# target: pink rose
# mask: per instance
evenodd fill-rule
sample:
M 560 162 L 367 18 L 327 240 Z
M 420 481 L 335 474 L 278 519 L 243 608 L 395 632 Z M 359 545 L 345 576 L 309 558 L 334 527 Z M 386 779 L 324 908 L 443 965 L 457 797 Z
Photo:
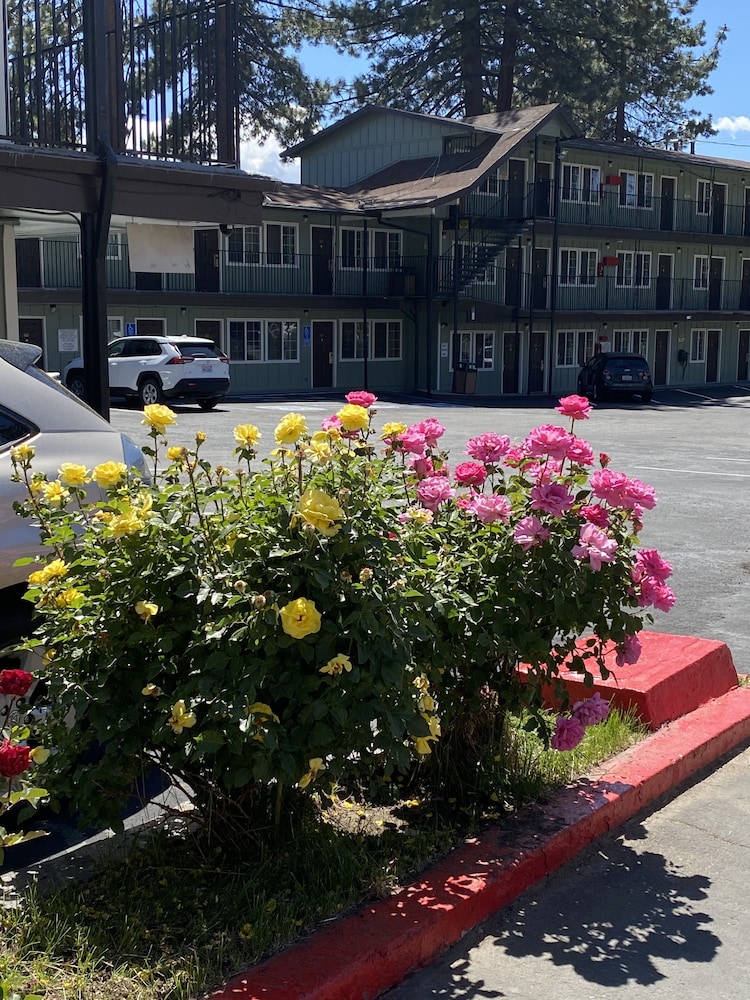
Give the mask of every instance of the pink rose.
M 468 508 L 484 525 L 500 520 L 507 521 L 512 511 L 512 506 L 507 497 L 500 495 L 494 495 L 476 494 Z
M 584 727 L 589 727 L 597 724 L 606 719 L 609 713 L 609 704 L 606 700 L 602 698 L 600 693 L 596 692 L 593 696 L 587 699 L 576 702 L 573 706 L 571 713 L 572 717 L 577 719 L 582 723 Z
M 434 449 L 437 447 L 437 441 L 445 432 L 445 427 L 433 418 L 429 418 L 413 426 L 415 429 L 424 436 L 427 447 Z
M 424 454 L 426 446 L 426 439 L 424 433 L 419 430 L 417 425 L 413 425 L 406 430 L 400 437 L 399 441 L 402 448 L 411 453 L 422 456 Z
M 588 398 L 573 394 L 559 400 L 560 405 L 554 409 L 564 416 L 569 417 L 573 420 L 577 420 L 588 419 L 591 409 L 591 405 Z
M 341 420 L 337 415 L 333 415 L 324 419 L 321 424 L 323 430 L 329 431 L 330 430 L 341 430 Z
M 603 507 L 599 505 L 587 505 L 582 507 L 580 512 L 582 517 L 588 522 L 594 524 L 598 527 L 604 529 L 608 527 L 609 523 L 609 512 Z
M 644 575 L 653 577 L 660 583 L 664 583 L 668 577 L 672 574 L 672 568 L 671 564 L 662 558 L 656 549 L 650 549 L 646 550 L 639 550 L 636 554 L 635 560 L 637 568 L 643 571 Z M 2 676 L 0 673 L 0 683 Z
M 558 716 L 556 720 L 554 733 L 551 740 L 551 745 L 553 749 L 560 751 L 566 751 L 575 748 L 581 741 L 585 733 L 585 726 L 577 717 L 570 717 Z
M 596 571 L 600 570 L 603 562 L 612 562 L 618 547 L 617 542 L 607 536 L 605 532 L 598 528 L 593 523 L 589 523 L 580 529 L 579 543 L 572 548 L 572 553 L 575 559 L 582 560 L 588 558 L 591 566 Z
M 481 486 L 485 481 L 487 477 L 487 471 L 484 465 L 478 462 L 464 462 L 457 465 L 454 470 L 454 476 L 457 483 L 464 486 Z
M 539 457 L 548 455 L 553 458 L 560 460 L 565 459 L 567 451 L 574 439 L 573 435 L 561 428 L 553 425 L 543 425 L 532 429 L 524 442 L 529 457 Z
M 416 456 L 409 461 L 409 467 L 418 478 L 425 478 L 435 474 L 434 466 L 431 458 L 423 456 Z
M 447 477 L 440 475 L 436 475 L 422 480 L 417 487 L 417 496 L 422 505 L 429 510 L 435 512 L 441 504 L 450 499 L 454 496 L 454 492 Z
M 493 432 L 489 432 L 468 440 L 466 452 L 472 458 L 485 464 L 496 464 L 504 457 L 510 447 L 510 438 L 504 435 L 500 435 Z
M 619 666 L 635 664 L 640 657 L 642 650 L 642 645 L 637 635 L 628 635 L 621 645 L 617 647 L 616 660 L 616 664 Z
M 634 478 L 628 480 L 623 497 L 623 506 L 634 511 L 642 512 L 642 509 L 653 509 L 657 502 L 654 488 Z
M 563 484 L 555 483 L 547 483 L 532 487 L 531 494 L 532 501 L 531 509 L 545 512 L 558 517 L 570 509 L 574 502 L 574 497 Z
M 539 544 L 550 537 L 551 533 L 549 529 L 545 527 L 537 516 L 533 515 L 529 515 L 519 520 L 514 529 L 514 541 L 527 551 L 532 547 Z
M 569 447 L 566 453 L 567 459 L 573 464 L 580 466 L 585 466 L 592 465 L 594 461 L 594 453 L 590 444 L 584 440 L 576 438 Z
M 528 456 L 525 450 L 522 446 L 516 446 L 508 449 L 505 456 L 505 464 L 511 467 L 519 467 Z
M 367 391 L 363 390 L 357 390 L 346 394 L 345 398 L 350 405 L 356 405 L 367 409 L 372 406 L 377 402 L 378 397 Z
M 606 468 L 610 464 L 611 460 L 610 456 L 604 452 L 599 452 L 599 463 L 602 468 Z

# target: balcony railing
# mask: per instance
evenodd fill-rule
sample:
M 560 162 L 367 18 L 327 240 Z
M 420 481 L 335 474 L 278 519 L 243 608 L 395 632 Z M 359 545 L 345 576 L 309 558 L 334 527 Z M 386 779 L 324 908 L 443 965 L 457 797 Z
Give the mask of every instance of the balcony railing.
M 707 236 L 720 235 L 750 237 L 750 207 L 744 204 L 700 205 L 695 199 L 626 195 L 622 205 L 619 186 L 593 191 L 560 191 L 559 222 L 574 225 L 694 234 Z M 476 221 L 483 220 L 513 221 L 532 218 L 547 219 L 554 215 L 554 182 L 545 180 L 511 190 L 507 181 L 500 181 L 491 193 L 473 193 L 463 198 L 459 210 L 460 215 Z
M 108 288 L 113 291 L 227 294 L 282 297 L 309 296 L 353 298 L 427 298 L 427 257 L 369 258 L 365 269 L 363 259 L 339 256 L 331 260 L 315 255 L 280 252 L 246 253 L 244 260 L 230 260 L 229 250 L 196 254 L 195 274 L 148 274 L 131 272 L 125 243 L 110 242 L 106 264 Z M 568 283 L 558 279 L 554 304 L 555 311 L 667 312 L 672 311 L 750 311 L 750 280 L 708 278 L 697 284 L 693 278 L 652 278 L 627 285 L 614 271 Z M 454 259 L 448 256 L 436 260 L 431 294 L 440 299 L 472 300 L 525 311 L 544 312 L 553 309 L 553 278 L 548 274 L 497 266 L 475 258 L 459 261 L 458 275 L 454 274 Z M 41 240 L 37 257 L 26 249 L 16 257 L 18 288 L 80 289 L 81 261 L 74 240 Z
M 209 292 L 235 294 L 296 296 L 303 295 L 389 297 L 424 297 L 426 293 L 426 257 L 370 257 L 366 261 L 358 257 L 340 256 L 330 260 L 326 257 L 283 250 L 266 252 L 248 251 L 238 254 L 226 249 L 195 252 L 195 274 L 155 274 L 131 271 L 127 244 L 111 239 L 108 245 L 105 265 L 108 289 L 115 291 Z M 81 258 L 76 240 L 20 240 L 17 256 L 17 283 L 20 288 L 77 289 L 81 287 Z

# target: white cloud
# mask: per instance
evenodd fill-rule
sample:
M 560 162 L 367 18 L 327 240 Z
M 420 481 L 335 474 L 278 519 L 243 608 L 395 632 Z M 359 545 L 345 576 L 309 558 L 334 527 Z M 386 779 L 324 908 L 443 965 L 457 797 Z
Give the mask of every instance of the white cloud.
M 282 148 L 275 138 L 269 137 L 262 145 L 256 140 L 251 139 L 241 142 L 240 151 L 240 166 L 247 172 L 262 174 L 293 183 L 299 183 L 300 177 L 300 167 L 298 159 L 285 164 L 278 156 Z
M 721 132 L 728 132 L 734 136 L 740 133 L 750 133 L 750 118 L 745 116 L 737 116 L 733 117 L 723 116 L 714 122 L 715 127 Z

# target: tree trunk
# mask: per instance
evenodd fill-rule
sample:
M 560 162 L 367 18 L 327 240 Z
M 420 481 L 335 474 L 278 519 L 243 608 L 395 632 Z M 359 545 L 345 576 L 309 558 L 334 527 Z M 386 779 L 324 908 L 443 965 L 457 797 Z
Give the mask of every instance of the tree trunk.
M 626 137 L 625 128 L 625 101 L 619 101 L 616 108 L 615 129 L 615 142 L 625 142 Z
M 475 0 L 465 6 L 460 32 L 462 76 L 464 94 L 465 116 L 470 117 L 484 113 L 483 82 L 483 55 L 481 34 L 480 5 Z
M 511 110 L 514 90 L 514 79 L 519 30 L 519 2 L 509 2 L 506 7 L 502 45 L 500 50 L 501 62 L 498 77 L 496 111 L 502 111 Z

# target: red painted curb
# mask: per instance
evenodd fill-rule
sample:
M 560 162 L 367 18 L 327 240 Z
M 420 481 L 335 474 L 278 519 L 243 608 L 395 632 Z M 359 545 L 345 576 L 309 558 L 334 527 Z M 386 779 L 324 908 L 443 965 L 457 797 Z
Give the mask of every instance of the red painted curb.
M 750 688 L 736 688 L 659 730 L 582 781 L 560 792 L 549 805 L 523 810 L 501 827 L 492 828 L 449 854 L 422 879 L 393 896 L 330 925 L 234 979 L 211 995 L 211 1000 L 372 1000 L 459 939 L 463 934 L 576 855 L 584 847 L 615 828 L 664 794 L 750 737 Z
M 638 634 L 643 650 L 636 665 L 617 666 L 614 644 L 605 653 L 605 664 L 612 674 L 607 680 L 595 679 L 593 687 L 585 687 L 580 673 L 562 669 L 559 675 L 569 693 L 571 701 L 589 697 L 597 691 L 615 707 L 624 711 L 634 707 L 642 721 L 654 730 L 697 709 L 701 705 L 726 693 L 737 685 L 737 675 L 728 645 L 717 641 L 644 631 Z M 553 689 L 545 686 L 543 693 L 547 706 L 557 707 Z M 528 674 L 527 668 L 521 667 L 521 675 Z

